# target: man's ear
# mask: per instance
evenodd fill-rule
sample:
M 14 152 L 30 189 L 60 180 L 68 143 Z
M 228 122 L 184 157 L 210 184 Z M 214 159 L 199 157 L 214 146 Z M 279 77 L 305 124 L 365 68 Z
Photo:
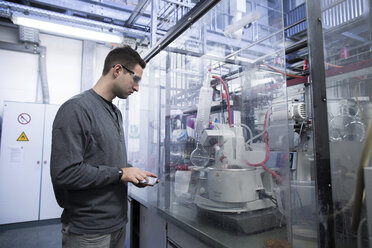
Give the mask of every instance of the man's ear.
M 115 66 L 113 69 L 113 73 L 115 79 L 116 78 L 119 76 L 120 72 L 120 68 Z

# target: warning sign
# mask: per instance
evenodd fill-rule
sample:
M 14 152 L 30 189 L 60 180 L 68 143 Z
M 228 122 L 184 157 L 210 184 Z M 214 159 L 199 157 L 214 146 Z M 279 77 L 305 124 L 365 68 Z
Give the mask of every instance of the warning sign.
M 31 119 L 31 116 L 27 113 L 21 113 L 20 115 L 19 113 L 18 119 L 17 117 L 19 123 L 23 125 L 25 125 L 29 123 L 30 123 Z
M 24 132 L 23 131 L 19 137 L 18 137 L 17 141 L 29 141 L 29 140 Z

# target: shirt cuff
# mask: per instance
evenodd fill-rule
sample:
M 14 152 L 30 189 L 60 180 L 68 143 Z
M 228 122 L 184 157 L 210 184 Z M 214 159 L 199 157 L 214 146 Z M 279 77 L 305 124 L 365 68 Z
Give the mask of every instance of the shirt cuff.
M 120 183 L 123 173 L 123 171 L 120 167 L 118 170 L 118 179 L 120 180 L 118 180 Z

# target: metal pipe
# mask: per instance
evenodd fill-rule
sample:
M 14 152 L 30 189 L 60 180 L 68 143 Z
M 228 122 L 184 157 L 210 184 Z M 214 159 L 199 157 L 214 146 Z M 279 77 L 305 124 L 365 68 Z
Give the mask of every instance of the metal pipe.
M 6 18 L 10 18 L 11 16 L 11 10 L 10 12 L 9 8 L 6 8 L 0 7 L 0 17 Z
M 84 25 L 91 27 L 98 28 L 102 28 L 108 30 L 113 30 L 124 33 L 128 34 L 128 33 L 139 36 L 149 36 L 149 33 L 126 28 L 120 26 L 87 19 L 74 16 L 71 16 L 63 14 L 36 8 L 19 4 L 4 1 L 0 1 L 0 8 L 8 8 L 11 13 L 16 12 L 23 12 L 21 13 L 27 12 L 29 16 L 35 15 L 48 18 L 52 20 L 54 19 L 71 23 L 79 24 Z
M 44 47 L 39 47 L 39 70 L 41 82 L 41 88 L 43 96 L 43 103 L 45 104 L 49 104 L 50 100 L 48 82 L 47 78 L 46 61 L 46 48 Z

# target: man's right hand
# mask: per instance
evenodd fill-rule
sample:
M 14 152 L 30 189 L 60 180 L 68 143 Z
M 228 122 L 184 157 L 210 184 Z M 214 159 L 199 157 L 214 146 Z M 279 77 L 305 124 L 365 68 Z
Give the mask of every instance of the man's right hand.
M 145 179 L 148 180 L 147 176 L 148 177 L 149 176 L 157 178 L 157 176 L 151 172 L 145 171 L 135 167 L 124 167 L 126 168 L 121 168 L 123 172 L 123 174 L 121 178 L 121 181 L 127 182 L 131 182 L 135 184 L 138 184 L 141 180 Z

